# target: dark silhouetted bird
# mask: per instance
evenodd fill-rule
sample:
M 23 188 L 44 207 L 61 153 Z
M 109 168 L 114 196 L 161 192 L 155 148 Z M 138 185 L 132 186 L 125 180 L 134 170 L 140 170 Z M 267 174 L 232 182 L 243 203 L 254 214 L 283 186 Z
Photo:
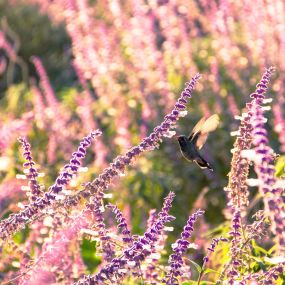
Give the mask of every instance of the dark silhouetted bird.
M 208 134 L 216 129 L 219 123 L 219 117 L 216 113 L 207 119 L 204 117 L 196 124 L 188 138 L 183 135 L 177 137 L 180 147 L 181 153 L 188 161 L 195 162 L 202 168 L 207 168 L 213 171 L 213 170 L 209 163 L 200 155 L 199 151 L 203 146 L 207 140 Z

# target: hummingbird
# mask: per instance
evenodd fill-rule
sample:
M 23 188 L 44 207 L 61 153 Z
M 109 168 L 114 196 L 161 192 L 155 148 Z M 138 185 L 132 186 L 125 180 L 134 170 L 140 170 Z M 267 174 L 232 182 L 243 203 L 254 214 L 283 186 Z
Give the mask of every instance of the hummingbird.
M 203 146 L 207 140 L 208 134 L 216 129 L 219 123 L 219 117 L 216 113 L 208 118 L 202 117 L 195 126 L 189 136 L 188 138 L 184 135 L 177 136 L 177 137 L 182 155 L 189 161 L 194 162 L 202 169 L 207 168 L 212 171 L 214 170 L 207 161 L 200 155 L 199 151 Z

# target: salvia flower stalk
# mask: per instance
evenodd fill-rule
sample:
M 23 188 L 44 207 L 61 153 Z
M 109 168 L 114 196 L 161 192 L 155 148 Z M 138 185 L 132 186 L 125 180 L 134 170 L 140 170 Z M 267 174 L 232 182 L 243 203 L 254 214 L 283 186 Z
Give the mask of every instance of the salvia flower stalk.
M 246 105 L 247 111 L 241 116 L 241 126 L 237 134 L 238 136 L 235 144 L 231 170 L 229 177 L 229 183 L 227 189 L 229 192 L 229 199 L 232 215 L 232 231 L 229 233 L 232 238 L 230 252 L 231 260 L 227 268 L 227 272 L 229 280 L 229 284 L 234 284 L 235 280 L 240 277 L 240 269 L 242 265 L 242 257 L 243 253 L 241 247 L 243 242 L 242 231 L 243 224 L 242 221 L 245 211 L 245 207 L 248 203 L 248 190 L 247 181 L 249 170 L 249 165 L 251 158 L 246 154 L 252 151 L 250 149 L 256 140 L 256 135 L 264 134 L 264 132 L 260 130 L 260 126 L 254 123 L 254 107 L 258 101 L 259 105 L 265 97 L 265 92 L 267 91 L 268 85 L 274 69 L 270 66 L 263 75 L 259 83 L 257 84 L 255 92 L 250 95 L 252 101 Z M 264 139 L 262 143 L 267 143 L 268 141 Z M 241 188 L 247 191 L 244 191 L 239 192 Z
M 40 78 L 40 83 L 46 99 L 48 104 L 52 109 L 55 113 L 56 112 L 58 111 L 56 107 L 57 107 L 58 103 L 56 96 L 50 82 L 47 74 L 41 61 L 39 57 L 33 56 L 31 59 L 33 63 Z
M 159 265 L 159 262 L 164 248 L 166 243 L 167 235 L 166 231 L 172 231 L 174 227 L 165 227 L 164 230 L 158 238 L 156 242 L 151 245 L 151 253 L 145 260 L 145 262 L 141 267 L 143 278 L 145 280 L 151 284 L 157 284 L 161 283 L 162 279 L 162 274 L 161 274 L 164 267 Z M 149 213 L 149 217 L 147 223 L 147 228 L 150 228 L 156 220 L 157 218 L 157 214 L 155 209 L 151 209 Z
M 116 157 L 109 167 L 106 168 L 96 179 L 91 182 L 86 184 L 86 186 L 83 190 L 79 191 L 77 195 L 66 201 L 67 204 L 75 205 L 78 203 L 80 196 L 85 198 L 89 198 L 93 194 L 98 192 L 99 198 L 104 196 L 104 192 L 109 186 L 112 180 L 116 177 L 124 174 L 126 167 L 132 163 L 139 155 L 146 151 L 152 150 L 159 147 L 159 143 L 160 143 L 163 137 L 171 137 L 175 135 L 175 131 L 176 123 L 180 117 L 185 116 L 187 112 L 186 107 L 187 100 L 192 97 L 192 93 L 195 86 L 197 82 L 200 78 L 200 74 L 196 74 L 190 82 L 186 83 L 186 88 L 185 88 L 176 102 L 173 109 L 169 114 L 164 117 L 164 120 L 159 126 L 155 127 L 153 131 L 148 137 L 144 138 L 140 144 L 132 148 L 124 155 Z
M 209 263 L 210 259 L 210 255 L 214 252 L 216 248 L 221 241 L 224 242 L 228 242 L 228 239 L 223 237 L 218 237 L 220 238 L 213 238 L 213 239 L 210 245 L 207 249 L 207 254 L 203 259 L 203 263 L 201 268 L 201 272 L 199 273 L 198 282 L 197 280 L 197 285 L 200 285 L 200 283 L 204 274 L 205 268 L 207 263 Z
M 260 190 L 264 197 L 265 209 L 266 213 L 270 216 L 272 224 L 272 230 L 278 240 L 277 242 L 279 249 L 279 251 L 285 253 L 285 207 L 282 198 L 282 188 L 276 185 L 276 179 L 274 176 L 275 171 L 273 163 L 274 157 L 274 151 L 268 144 L 267 132 L 264 126 L 265 118 L 263 114 L 263 109 L 257 99 L 253 107 L 253 112 L 252 123 L 254 127 L 253 132 L 254 139 L 253 142 L 255 154 L 253 158 L 254 163 Z
M 101 131 L 97 130 L 91 132 L 88 136 L 83 139 L 78 148 L 76 152 L 73 153 L 70 162 L 66 165 L 60 173 L 55 182 L 43 196 L 38 198 L 30 204 L 26 205 L 25 209 L 20 212 L 11 215 L 0 223 L 0 238 L 4 241 L 12 234 L 21 229 L 25 226 L 25 224 L 36 218 L 40 214 L 46 213 L 47 208 L 54 204 L 59 194 L 70 181 L 73 176 L 76 175 L 81 164 L 81 160 L 85 157 L 87 147 L 89 147 L 93 139 L 101 135 Z
M 170 255 L 169 259 L 170 271 L 166 276 L 166 279 L 164 280 L 167 285 L 177 285 L 179 284 L 178 279 L 183 273 L 181 269 L 184 263 L 182 258 L 183 254 L 185 254 L 190 244 L 188 240 L 191 236 L 194 229 L 194 224 L 197 220 L 198 218 L 204 214 L 204 211 L 200 210 L 198 210 L 190 216 L 185 227 L 184 228 L 182 233 L 181 234 L 181 238 L 176 241 L 172 246 L 174 253 Z
M 106 207 L 112 210 L 118 223 L 118 228 L 121 229 L 123 236 L 122 240 L 125 244 L 130 245 L 133 243 L 133 238 L 129 229 L 128 226 L 126 219 L 123 215 L 122 213 L 117 206 L 112 204 L 108 204 Z
M 29 198 L 30 202 L 35 200 L 42 195 L 42 191 L 40 186 L 36 178 L 40 175 L 35 167 L 35 163 L 32 158 L 31 147 L 31 146 L 28 141 L 24 138 L 19 138 L 20 143 L 21 142 L 23 149 L 23 156 L 25 157 L 26 161 L 23 165 L 27 170 L 28 172 L 27 177 L 29 182 L 27 194 Z
M 265 123 L 267 120 L 264 115 L 264 111 L 269 109 L 271 109 L 262 105 L 271 102 L 271 98 L 265 99 L 265 92 L 267 89 L 270 78 L 275 68 L 271 67 L 264 74 L 260 82 L 257 86 L 257 91 L 251 94 L 252 101 L 250 105 L 251 119 L 252 130 L 251 134 L 252 138 L 253 149 L 245 151 L 243 151 L 242 156 L 254 162 L 254 168 L 257 175 L 257 182 L 260 192 L 264 199 L 265 211 L 271 219 L 272 225 L 272 232 L 276 235 L 278 248 L 278 252 L 285 253 L 285 206 L 282 197 L 282 188 L 276 184 L 276 179 L 274 176 L 275 171 L 273 163 L 274 159 L 274 151 L 268 144 L 267 130 L 265 128 Z
M 239 277 L 239 269 L 242 264 L 242 256 L 241 245 L 242 241 L 241 236 L 242 236 L 241 229 L 241 216 L 240 211 L 237 210 L 234 214 L 233 216 L 232 223 L 232 231 L 228 234 L 232 237 L 231 244 L 230 253 L 231 259 L 229 264 L 229 268 L 227 273 L 229 278 L 229 285 L 233 285 L 235 281 L 235 279 Z
M 227 242 L 228 240 L 229 239 L 222 237 L 218 237 L 220 238 L 213 238 L 212 242 L 208 248 L 207 249 L 208 253 L 207 254 L 203 259 L 204 263 L 203 264 L 203 268 L 205 264 L 209 262 L 210 258 L 210 254 L 214 252 L 216 248 L 220 241 Z
M 105 169 L 102 174 L 91 183 L 87 183 L 83 190 L 69 198 L 65 200 L 65 207 L 78 205 L 81 197 L 87 198 L 98 191 L 97 196 L 99 199 L 104 197 L 104 191 L 115 177 L 122 175 L 128 165 L 144 151 L 155 149 L 159 144 L 163 136 L 172 136 L 175 134 L 172 130 L 175 126 L 177 121 L 180 117 L 185 115 L 186 104 L 188 99 L 192 97 L 192 92 L 196 84 L 200 77 L 200 74 L 196 74 L 191 81 L 186 84 L 186 87 L 181 94 L 170 114 L 166 115 L 164 120 L 159 126 L 155 128 L 151 134 L 147 137 L 137 146 L 130 149 L 125 155 L 117 157 L 110 166 Z M 23 211 L 13 215 L 0 223 L 0 237 L 4 240 L 13 233 L 24 227 L 24 225 L 32 220 L 40 212 L 44 212 L 44 209 L 54 203 L 55 195 L 63 189 L 62 187 L 70 180 L 70 172 L 77 171 L 80 164 L 78 160 L 86 155 L 84 153 L 86 147 L 90 145 L 90 139 L 95 137 L 100 134 L 98 131 L 93 133 L 83 141 L 77 152 L 76 157 L 71 159 L 70 163 L 65 167 L 65 171 L 58 177 L 55 184 L 50 187 L 49 191 L 45 193 L 43 198 L 39 199 L 31 204 Z
M 90 276 L 86 276 L 78 281 L 76 284 L 78 285 L 97 284 L 105 284 L 109 281 L 118 282 L 121 280 L 131 271 L 139 269 L 141 263 L 147 256 L 151 254 L 151 245 L 157 241 L 162 232 L 164 228 L 165 223 L 173 221 L 175 218 L 169 215 L 169 212 L 175 195 L 171 191 L 166 198 L 162 208 L 158 215 L 158 217 L 151 227 L 147 229 L 143 236 L 133 243 L 132 247 L 125 249 L 121 257 L 117 257 L 113 259 L 110 263 L 105 266 L 95 275 Z
M 252 116 L 252 103 L 255 99 L 255 94 L 263 97 L 268 87 L 269 81 L 272 75 L 273 69 L 269 67 L 264 74 L 261 80 L 257 85 L 254 93 L 250 95 L 252 99 L 250 103 L 246 104 L 246 110 L 241 117 L 238 117 L 241 121 L 239 129 L 236 133 L 237 134 L 237 138 L 234 144 L 233 153 L 231 164 L 231 170 L 229 174 L 229 180 L 228 185 L 225 189 L 228 193 L 228 205 L 231 209 L 232 215 L 235 211 L 235 209 L 240 210 L 243 215 L 245 208 L 248 204 L 248 189 L 247 180 L 249 172 L 249 164 L 250 162 L 248 158 L 242 155 L 242 152 L 251 148 L 252 144 L 253 135 L 252 130 L 253 130 L 251 118 Z
M 110 238 L 109 233 L 105 226 L 103 214 L 105 210 L 104 206 L 101 199 L 95 195 L 91 197 L 91 201 L 87 206 L 84 212 L 87 210 L 93 217 L 94 223 L 94 227 L 96 230 L 98 234 L 99 239 L 101 243 L 101 247 L 103 256 L 103 261 L 111 261 L 114 256 L 115 252 L 113 246 L 110 242 Z

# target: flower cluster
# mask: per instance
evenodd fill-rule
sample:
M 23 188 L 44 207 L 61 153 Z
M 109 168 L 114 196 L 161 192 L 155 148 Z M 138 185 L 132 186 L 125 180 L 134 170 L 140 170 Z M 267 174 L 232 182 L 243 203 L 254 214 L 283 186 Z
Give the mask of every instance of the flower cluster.
M 172 245 L 174 253 L 169 256 L 168 265 L 162 262 L 162 249 L 165 245 L 168 229 L 165 224 L 175 219 L 169 213 L 174 196 L 173 192 L 169 193 L 160 212 L 151 211 L 146 231 L 141 236 L 131 235 L 130 226 L 117 206 L 110 204 L 106 206 L 113 212 L 118 223 L 117 228 L 108 228 L 104 215 L 105 209 L 103 199 L 108 196 L 105 192 L 114 178 L 124 174 L 126 167 L 132 163 L 143 152 L 157 148 L 163 137 L 171 137 L 175 134 L 174 129 L 178 119 L 186 114 L 186 104 L 199 77 L 197 74 L 187 85 L 171 112 L 157 128 L 137 146 L 133 147 L 124 155 L 118 157 L 93 181 L 83 185 L 83 189 L 69 197 L 65 188 L 78 172 L 81 164 L 81 160 L 86 156 L 86 151 L 94 138 L 101 134 L 100 130 L 93 132 L 83 140 L 69 162 L 62 170 L 52 186 L 44 193 L 40 193 L 29 203 L 23 211 L 12 215 L 1 223 L 2 230 L 1 235 L 5 241 L 12 234 L 23 227 L 25 223 L 39 221 L 38 231 L 45 236 L 35 264 L 31 264 L 26 261 L 21 262 L 20 276 L 22 283 L 54 283 L 62 281 L 72 283 L 78 280 L 76 284 L 104 284 L 112 282 L 120 282 L 127 278 L 133 279 L 138 278 L 144 279 L 151 284 L 159 283 L 178 284 L 184 280 L 189 280 L 191 272 L 189 265 L 184 262 L 183 256 L 191 246 L 190 239 L 194 230 L 194 223 L 205 213 L 200 209 L 190 216 L 180 238 Z M 259 108 L 271 74 L 270 68 L 258 86 L 256 93 L 252 95 L 252 102 L 247 104 L 248 112 L 242 116 L 240 131 L 236 155 L 237 160 L 233 163 L 230 177 L 231 189 L 246 189 L 246 181 L 250 156 L 250 144 L 258 145 L 254 150 L 257 154 L 255 163 L 258 176 L 261 188 L 268 202 L 268 208 L 264 211 L 273 211 L 272 205 L 279 204 L 278 196 L 281 190 L 276 186 L 277 182 L 273 177 L 273 167 L 264 163 L 272 162 L 272 152 L 267 145 L 266 132 L 261 128 L 264 122 L 263 109 Z M 243 247 L 262 230 L 265 222 L 263 218 L 249 227 L 243 227 L 242 220 L 247 199 L 235 196 L 230 196 L 232 211 L 232 228 L 229 234 L 231 239 L 230 250 L 230 262 L 224 265 L 224 274 L 220 275 L 230 284 L 251 280 L 264 280 L 268 283 L 279 278 L 282 266 L 277 266 L 263 273 L 252 274 L 250 270 L 242 271 L 245 266 Z M 86 275 L 79 247 L 79 242 L 82 233 L 96 242 L 96 256 L 101 255 L 101 262 L 96 271 L 93 275 Z M 36 180 L 38 173 L 33 162 L 29 143 L 24 139 L 20 139 L 24 149 L 24 156 L 27 161 L 24 165 L 29 173 L 28 177 L 35 187 L 31 185 L 31 190 L 35 192 L 38 188 Z M 213 252 L 220 241 L 228 242 L 226 238 L 214 238 L 210 246 L 205 250 L 208 254 L 204 257 L 198 280 L 198 285 L 206 275 L 206 266 L 209 262 L 209 255 Z M 17 256 L 25 256 L 31 259 L 27 251 L 26 255 L 21 253 Z M 276 236 L 282 236 L 281 232 L 273 231 Z M 122 234 L 122 239 L 117 239 L 114 235 Z M 281 226 L 275 228 L 280 231 L 283 227 L 280 221 Z M 45 223 L 49 224 L 50 229 L 45 228 Z M 42 221 L 40 214 L 47 218 Z M 234 172 L 238 177 L 235 181 Z M 259 163 L 263 163 L 262 170 Z M 15 226 L 9 226 L 14 222 Z
M 12 32 L 5 19 L 1 20 L 0 43 L 0 138 L 0 213 L 2 217 L 0 224 L 0 283 L 39 284 L 97 284 L 140 283 L 153 284 L 201 283 L 214 282 L 220 277 L 223 284 L 281 284 L 284 278 L 285 227 L 284 180 L 273 175 L 276 167 L 284 168 L 280 159 L 275 167 L 273 146 L 279 148 L 281 157 L 285 147 L 284 93 L 285 87 L 285 36 L 284 0 L 258 1 L 244 5 L 244 1 L 126 0 L 93 1 L 83 0 L 4 0 L 0 5 L 16 32 Z M 214 171 L 210 174 L 177 157 L 177 145 L 167 138 L 173 138 L 178 119 L 187 114 L 186 105 L 199 78 L 198 73 L 187 86 L 176 103 L 174 95 L 188 76 L 189 69 L 194 73 L 205 70 L 204 85 L 199 87 L 202 96 L 192 101 L 191 119 L 218 113 L 223 127 L 217 130 L 209 141 L 212 149 L 205 147 L 205 158 L 214 162 Z M 173 246 L 174 252 L 167 261 L 169 246 L 175 235 L 166 233 L 174 228 L 164 225 L 174 219 L 168 212 L 174 195 L 169 194 L 160 215 L 153 211 L 144 231 L 144 210 L 156 203 L 169 187 L 175 187 L 179 200 L 173 212 L 177 214 L 177 226 L 181 226 L 181 217 L 190 209 L 208 209 L 205 217 L 200 210 L 198 235 L 192 245 L 195 217 L 191 216 L 181 236 Z M 268 63 L 277 66 L 279 75 L 271 88 L 276 95 L 273 104 L 274 129 L 266 128 L 264 111 L 270 110 L 265 95 L 274 69 L 267 70 L 249 100 L 247 93 L 255 77 Z M 31 138 L 34 152 L 46 173 L 40 181 L 55 181 L 52 187 L 39 185 L 38 170 L 32 158 L 29 142 L 22 138 L 25 160 L 24 169 L 29 187 L 25 184 L 24 175 L 14 175 L 19 166 L 14 144 L 18 136 Z M 54 170 L 68 160 L 75 144 L 84 134 L 101 127 L 107 135 L 90 150 L 88 172 L 76 178 L 77 173 L 87 169 L 80 166 L 93 137 L 85 138 L 66 166 L 61 169 L 58 177 Z M 238 123 L 232 121 L 233 116 L 241 121 L 234 146 L 227 187 L 227 206 L 219 190 L 225 185 L 227 164 L 232 146 L 229 133 Z M 156 148 L 166 139 L 164 158 L 157 160 L 151 155 L 142 159 L 121 182 L 124 186 L 115 183 L 141 155 Z M 127 220 L 115 205 L 107 206 L 114 212 L 118 225 L 110 220 L 112 214 L 105 210 L 105 199 L 111 197 L 105 192 L 110 188 L 116 192 L 113 203 L 129 207 L 132 218 Z M 226 242 L 220 235 L 228 236 L 229 242 L 210 259 L 220 240 Z M 227 219 L 221 225 L 220 211 L 224 206 Z M 32 41 L 25 33 L 25 27 L 28 32 L 37 29 Z M 263 213 L 260 219 L 250 215 L 261 208 Z M 29 21 L 24 21 L 22 15 L 32 11 Z M 195 250 L 190 260 L 186 250 L 191 247 Z M 110 160 L 114 153 L 123 153 L 110 164 Z M 34 67 L 28 63 L 31 52 L 40 55 L 31 58 Z M 241 113 L 239 108 L 243 101 L 249 101 Z M 166 113 L 162 124 L 151 130 Z M 192 274 L 192 263 L 200 274 Z M 258 191 L 250 191 L 249 186 L 258 186 Z M 42 145 L 47 145 L 45 154 L 41 153 Z M 36 79 L 27 77 L 37 71 Z M 52 72 L 50 81 L 45 67 Z M 210 245 L 209 234 L 215 235 Z M 141 233 L 133 236 L 132 229 Z M 77 185 L 81 179 L 88 183 Z M 186 119 L 183 130 L 189 127 Z M 201 193 L 195 203 L 197 191 Z M 61 29 L 67 34 L 62 38 Z M 75 68 L 67 68 L 66 62 Z M 79 81 L 73 76 L 75 71 Z M 47 45 L 43 47 L 42 38 Z
M 94 193 L 98 193 L 99 198 L 103 198 L 104 192 L 108 187 L 110 183 L 115 177 L 123 174 L 125 170 L 126 166 L 130 165 L 133 160 L 145 151 L 152 150 L 158 147 L 160 142 L 164 136 L 169 137 L 169 135 L 173 136 L 175 133 L 173 130 L 181 114 L 185 115 L 187 99 L 191 98 L 193 90 L 196 84 L 200 77 L 200 74 L 196 74 L 190 82 L 186 83 L 186 87 L 181 94 L 176 103 L 171 113 L 165 116 L 164 120 L 159 126 L 155 127 L 152 133 L 147 137 L 143 139 L 139 145 L 132 148 L 123 156 L 119 156 L 112 162 L 108 168 L 107 168 L 91 183 L 86 184 L 86 187 L 77 194 L 86 198 L 90 197 Z M 73 200 L 71 203 L 77 203 Z M 68 200 L 67 203 L 70 203 Z
M 17 60 L 17 55 L 13 47 L 9 42 L 6 37 L 3 31 L 0 30 L 0 49 L 3 49 L 7 54 L 10 60 L 15 61 Z M 1 75 L 1 71 L 0 73 Z
M 151 252 L 150 248 L 152 244 L 156 242 L 158 238 L 161 234 L 164 228 L 165 223 L 173 221 L 174 217 L 169 215 L 169 213 L 174 197 L 174 193 L 170 192 L 167 197 L 166 197 L 162 208 L 158 215 L 157 219 L 149 229 L 145 232 L 143 236 L 138 239 L 132 246 L 124 250 L 122 257 L 115 258 L 95 275 L 91 276 L 86 276 L 78 281 L 76 284 L 80 284 L 84 285 L 91 284 L 105 284 L 107 280 L 117 282 L 123 278 L 129 272 L 127 269 L 131 270 L 135 270 L 139 268 L 141 263 Z
M 228 234 L 232 237 L 231 244 L 231 249 L 230 247 L 231 253 L 231 259 L 228 273 L 229 279 L 229 285 L 233 285 L 235 281 L 234 281 L 239 275 L 239 266 L 240 268 L 242 262 L 241 253 L 241 215 L 239 211 L 236 211 L 233 216 L 232 223 L 232 229 L 230 233 Z
M 280 252 L 285 252 L 285 225 L 284 221 L 285 215 L 285 207 L 281 196 L 282 194 L 282 189 L 276 185 L 276 180 L 274 176 L 275 171 L 273 163 L 274 157 L 274 151 L 268 144 L 267 132 L 264 125 L 266 119 L 264 116 L 264 110 L 269 109 L 262 105 L 268 102 L 264 95 L 271 76 L 274 70 L 273 68 L 269 68 L 263 76 L 260 82 L 257 86 L 258 88 L 255 93 L 251 94 L 253 101 L 251 104 L 251 110 L 252 114 L 251 123 L 253 128 L 252 133 L 254 149 L 243 153 L 243 155 L 254 161 L 255 171 L 257 174 L 257 181 L 261 194 L 264 196 L 265 208 L 266 213 L 271 217 L 273 234 L 274 232 L 278 240 L 277 242 Z
M 0 235 L 3 240 L 7 239 L 11 234 L 24 227 L 24 225 L 32 220 L 37 215 L 44 212 L 44 210 L 55 202 L 58 195 L 70 181 L 73 176 L 77 173 L 81 163 L 80 161 L 85 157 L 87 147 L 90 147 L 91 141 L 102 133 L 98 130 L 97 131 L 91 132 L 88 136 L 84 138 L 77 150 L 77 151 L 73 153 L 72 158 L 68 164 L 64 166 L 58 177 L 55 182 L 43 196 L 38 198 L 34 201 L 25 207 L 25 209 L 18 213 L 11 215 L 0 223 L 1 233 Z
M 40 81 L 42 89 L 43 90 L 45 94 L 45 98 L 46 98 L 49 105 L 50 106 L 51 106 L 56 113 L 57 109 L 58 102 L 56 98 L 55 94 L 52 88 L 48 77 L 41 61 L 39 57 L 33 56 L 32 59 L 32 61 L 35 66 L 37 72 L 40 77 Z
M 252 110 L 253 102 L 257 96 L 262 99 L 268 87 L 270 77 L 271 77 L 273 70 L 272 68 L 269 68 L 264 74 L 261 80 L 257 85 L 257 88 L 254 93 L 250 95 L 252 101 L 246 104 L 246 112 L 242 114 L 240 118 L 241 122 L 239 129 L 236 133 L 237 134 L 237 138 L 234 144 L 233 154 L 231 164 L 231 170 L 229 174 L 229 181 L 228 186 L 224 189 L 229 192 L 228 197 L 229 201 L 228 206 L 232 208 L 232 212 L 236 210 L 244 211 L 246 206 L 248 205 L 248 190 L 247 179 L 249 172 L 249 159 L 245 156 L 242 155 L 243 151 L 251 149 L 252 141 L 255 136 L 254 129 L 252 125 L 252 118 L 251 120 L 253 114 Z
M 98 234 L 99 239 L 101 243 L 102 252 L 104 257 L 104 260 L 109 261 L 111 261 L 114 256 L 115 253 L 112 245 L 110 242 L 110 237 L 108 231 L 105 226 L 103 214 L 104 210 L 105 212 L 104 206 L 101 201 L 101 199 L 99 199 L 96 195 L 91 198 L 90 204 L 89 202 L 87 206 L 86 209 L 93 217 L 94 225 L 95 230 Z
M 29 197 L 30 201 L 35 201 L 38 197 L 42 196 L 41 186 L 39 184 L 37 180 L 37 178 L 39 174 L 36 168 L 35 167 L 35 163 L 32 159 L 31 146 L 25 138 L 18 138 L 21 143 L 24 151 L 23 154 L 27 162 L 25 162 L 23 166 L 27 168 L 28 172 L 27 177 L 29 181 L 29 191 L 26 192 Z
M 191 236 L 194 229 L 194 224 L 197 220 L 198 218 L 204 214 L 204 211 L 200 210 L 198 210 L 190 216 L 185 227 L 184 228 L 182 233 L 181 234 L 181 238 L 176 241 L 172 246 L 173 250 L 176 253 L 171 254 L 169 260 L 170 268 L 170 272 L 166 275 L 166 279 L 165 281 L 167 285 L 178 285 L 178 277 L 182 275 L 181 268 L 183 266 L 183 262 L 182 255 L 186 252 L 189 247 L 190 243 L 187 239 L 189 239 Z
M 54 235 L 44 244 L 39 256 L 32 266 L 29 269 L 27 273 L 23 272 L 22 283 L 25 284 L 54 284 L 58 275 L 63 275 L 68 283 L 74 282 L 74 277 L 71 272 L 75 271 L 73 267 L 77 270 L 81 270 L 83 266 L 82 261 L 79 262 L 74 259 L 79 258 L 69 250 L 70 245 L 77 239 L 78 233 L 82 228 L 86 228 L 90 222 L 89 217 L 85 212 L 79 217 L 70 217 L 69 222 L 56 231 Z M 52 226 L 48 220 L 45 222 L 50 227 Z
M 228 242 L 228 239 L 223 237 L 219 237 L 221 238 L 213 238 L 211 245 L 207 248 L 208 252 L 208 253 L 203 259 L 204 262 L 203 267 L 204 265 L 204 264 L 209 262 L 209 257 L 210 253 L 214 252 L 216 247 L 219 243 L 220 241 L 224 242 Z
M 115 217 L 118 223 L 118 228 L 121 229 L 122 235 L 123 233 L 123 237 L 122 239 L 125 244 L 130 245 L 133 243 L 133 237 L 131 236 L 131 232 L 128 228 L 128 227 L 126 219 L 116 205 L 108 204 L 106 207 L 111 209 L 112 211 L 115 215 Z
M 280 264 L 271 268 L 267 271 L 266 272 L 256 273 L 250 274 L 237 283 L 239 285 L 247 285 L 249 281 L 256 281 L 260 282 L 257 284 L 266 285 L 272 285 L 277 283 L 275 283 L 277 280 L 279 275 L 284 273 L 285 265 L 284 261 L 283 263 Z

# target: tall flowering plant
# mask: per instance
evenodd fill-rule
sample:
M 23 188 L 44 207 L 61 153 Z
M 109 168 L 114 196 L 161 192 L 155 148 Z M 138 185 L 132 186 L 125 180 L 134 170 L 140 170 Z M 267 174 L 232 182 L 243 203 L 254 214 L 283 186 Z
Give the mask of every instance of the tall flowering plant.
M 42 46 L 33 55 L 26 51 L 37 43 L 33 32 L 32 40 L 18 28 L 24 48 L 19 50 L 10 29 L 0 31 L 0 98 L 4 97 L 0 107 L 0 218 L 0 279 L 3 284 L 190 284 L 201 285 L 205 283 L 243 285 L 284 283 L 284 166 L 281 159 L 284 146 L 284 33 L 283 0 L 257 1 L 253 4 L 233 1 L 131 0 L 90 1 L 82 0 L 53 1 L 31 0 L 6 0 L 0 13 L 8 7 L 8 14 L 23 10 L 24 20 L 29 9 L 35 13 L 34 3 L 39 9 L 38 18 L 46 14 L 44 27 L 51 23 L 54 28 L 52 33 L 43 32 L 45 38 L 58 39 L 57 28 L 60 24 L 67 32 L 70 42 L 60 43 L 61 59 L 54 63 L 53 44 L 47 44 L 47 54 L 41 54 Z M 176 132 L 189 132 L 198 117 L 209 116 L 217 112 L 221 118 L 221 128 L 211 135 L 204 151 L 205 158 L 213 163 L 214 172 L 202 171 L 179 157 L 179 148 L 172 142 Z M 34 77 L 19 84 L 17 74 L 20 55 L 29 63 L 29 70 Z M 62 70 L 63 77 L 70 77 L 67 85 L 53 75 L 53 64 L 61 66 L 61 60 L 69 63 L 72 68 Z M 198 70 L 204 73 L 203 84 L 196 84 L 200 77 L 198 73 L 187 84 L 179 99 L 175 95 L 189 76 L 189 68 L 195 74 Z M 267 68 L 253 92 L 249 97 L 250 90 L 262 68 L 273 64 L 277 67 L 277 75 L 271 84 L 274 68 Z M 195 87 L 198 95 L 191 99 L 188 113 L 187 105 Z M 26 30 L 30 32 L 41 28 L 33 24 Z M 272 117 L 277 137 L 270 129 Z M 271 85 L 276 98 L 267 94 Z M 267 96 L 272 98 L 273 117 L 269 112 L 271 100 Z M 233 148 L 230 133 L 236 136 Z M 166 197 L 160 211 L 161 197 Z M 22 156 L 19 150 L 19 141 L 22 146 Z M 150 210 L 149 221 L 144 220 Z M 275 152 L 279 147 L 281 158 Z M 24 28 L 29 21 L 20 24 Z
M 200 216 L 204 215 L 205 211 L 199 209 L 190 216 L 179 238 L 172 245 L 173 253 L 169 255 L 168 263 L 160 260 L 164 256 L 163 249 L 169 227 L 165 225 L 175 219 L 169 212 L 175 195 L 172 191 L 166 196 L 162 209 L 157 215 L 151 214 L 147 228 L 142 235 L 134 234 L 124 215 L 116 205 L 109 204 L 105 207 L 104 202 L 110 196 L 106 191 L 114 178 L 122 175 L 126 170 L 126 166 L 133 164 L 134 159 L 146 151 L 155 150 L 163 138 L 174 136 L 178 119 L 185 116 L 186 104 L 200 76 L 194 76 L 181 94 L 170 114 L 166 115 L 163 122 L 147 137 L 142 142 L 114 160 L 96 179 L 84 185 L 82 189 L 72 194 L 66 188 L 81 168 L 81 161 L 86 155 L 91 142 L 102 133 L 98 130 L 92 132 L 82 140 L 77 150 L 73 153 L 69 163 L 64 166 L 54 184 L 45 191 L 38 181 L 39 174 L 32 157 L 31 146 L 24 137 L 19 139 L 23 147 L 23 155 L 26 160 L 24 164 L 28 181 L 27 194 L 29 201 L 19 213 L 12 214 L 1 222 L 2 247 L 9 251 L 12 246 L 15 256 L 22 259 L 18 275 L 11 272 L 4 277 L 7 282 L 19 280 L 24 284 L 37 284 L 41 282 L 52 284 L 67 282 L 77 284 L 105 284 L 109 282 L 119 282 L 144 279 L 144 282 L 167 284 L 180 284 L 185 280 L 196 279 L 196 284 L 200 285 L 207 276 L 215 271 L 207 266 L 221 249 L 221 240 L 229 249 L 223 253 L 230 258 L 220 265 L 220 277 L 215 279 L 218 284 L 245 284 L 249 281 L 270 282 L 281 280 L 284 267 L 283 253 L 283 228 L 282 217 L 284 209 L 280 199 L 281 189 L 276 178 L 274 178 L 272 168 L 268 163 L 272 161 L 273 151 L 267 146 L 268 140 L 265 136 L 263 110 L 262 105 L 273 69 L 266 71 L 247 105 L 247 113 L 241 117 L 241 125 L 234 151 L 231 173 L 227 190 L 234 192 L 228 196 L 231 218 L 229 231 L 224 231 L 225 237 L 214 237 L 207 249 L 201 266 L 194 261 L 188 251 L 199 247 L 190 241 L 195 232 L 195 224 Z M 256 215 L 256 221 L 249 225 L 246 219 L 245 201 L 250 201 L 248 194 L 242 200 L 235 191 L 240 191 L 243 195 L 247 185 L 251 180 L 247 180 L 249 162 L 254 157 L 258 185 L 263 195 L 264 209 Z M 274 238 L 277 247 L 265 256 L 258 257 L 265 265 L 266 271 L 254 272 L 247 264 L 257 259 L 251 251 L 255 251 L 255 245 L 260 233 L 264 234 L 268 218 L 271 223 L 271 234 Z M 87 237 L 96 242 L 96 251 L 100 252 L 100 264 L 94 274 L 87 274 L 80 252 L 79 241 Z M 12 236 L 29 224 L 34 232 L 22 246 L 12 242 Z M 38 237 L 42 237 L 42 247 L 36 254 L 35 263 L 31 262 L 31 247 Z M 109 208 L 115 215 L 118 225 L 110 228 L 106 220 L 105 208 Z M 248 164 L 239 165 L 236 161 L 247 161 Z M 235 182 L 238 175 L 241 187 Z M 245 172 L 238 170 L 245 165 Z M 3 266 L 10 261 L 3 260 Z M 255 149 L 249 149 L 253 145 Z

